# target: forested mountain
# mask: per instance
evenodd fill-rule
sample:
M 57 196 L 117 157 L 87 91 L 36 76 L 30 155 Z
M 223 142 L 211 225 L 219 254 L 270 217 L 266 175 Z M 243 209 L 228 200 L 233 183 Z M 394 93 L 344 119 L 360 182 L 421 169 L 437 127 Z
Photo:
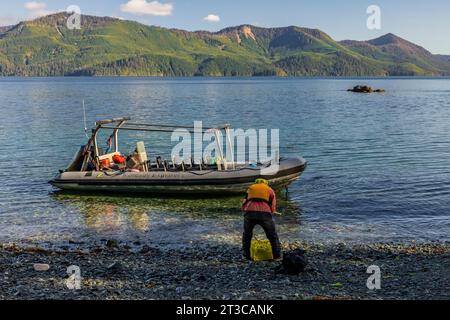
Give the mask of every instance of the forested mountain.
M 60 13 L 6 27 L 0 27 L 0 76 L 72 76 L 76 75 L 99 76 L 119 75 L 128 76 L 258 76 L 375 76 L 450 75 L 450 56 L 434 55 L 423 48 L 391 34 L 369 41 L 347 41 L 337 42 L 320 30 L 296 27 L 264 28 L 247 25 L 229 28 L 214 33 L 203 31 L 193 32 L 149 26 L 135 22 L 106 17 L 83 16 L 81 30 L 69 30 L 66 26 L 67 14 Z

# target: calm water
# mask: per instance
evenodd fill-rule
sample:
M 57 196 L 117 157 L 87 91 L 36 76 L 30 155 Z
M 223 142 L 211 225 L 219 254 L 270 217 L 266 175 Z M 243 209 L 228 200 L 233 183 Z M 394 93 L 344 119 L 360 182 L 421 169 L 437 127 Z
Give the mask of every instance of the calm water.
M 86 141 L 83 131 L 81 101 L 85 100 L 90 125 L 96 119 L 130 115 L 141 121 L 189 124 L 198 119 L 211 124 L 228 122 L 239 128 L 281 128 L 281 155 L 303 155 L 310 163 L 302 179 L 291 186 L 288 199 L 281 201 L 280 206 L 285 215 L 278 222 L 284 240 L 298 238 L 325 241 L 417 241 L 450 240 L 450 79 L 390 79 L 386 80 L 316 79 L 106 79 L 73 78 L 65 79 L 4 79 L 0 80 L 0 180 L 0 241 L 54 240 L 111 238 L 138 239 L 163 244 L 187 244 L 191 241 L 206 241 L 215 242 L 237 240 L 240 232 L 239 198 L 205 199 L 162 199 L 147 197 L 118 197 L 59 193 L 46 183 L 58 170 L 66 166 L 79 146 Z M 147 142 L 150 155 L 171 150 L 170 135 L 153 135 Z M 360 95 L 346 92 L 347 88 L 362 82 L 388 91 L 384 94 Z

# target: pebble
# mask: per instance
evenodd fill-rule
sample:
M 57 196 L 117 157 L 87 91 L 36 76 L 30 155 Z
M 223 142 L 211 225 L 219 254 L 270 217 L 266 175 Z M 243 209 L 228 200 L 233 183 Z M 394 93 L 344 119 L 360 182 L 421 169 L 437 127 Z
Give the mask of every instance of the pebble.
M 107 240 L 106 245 L 109 248 L 117 248 L 118 246 L 118 242 L 117 240 L 113 240 L 109 239 L 111 240 Z
M 144 245 L 144 247 L 143 245 L 139 252 L 141 254 L 145 254 L 150 252 L 151 250 L 151 249 L 148 245 Z
M 49 270 L 50 269 L 50 265 L 48 264 L 44 264 L 37 263 L 33 264 L 33 267 L 35 271 L 44 272 Z
M 208 279 L 203 275 L 199 275 L 201 276 L 198 276 L 197 280 L 200 281 L 205 281 Z

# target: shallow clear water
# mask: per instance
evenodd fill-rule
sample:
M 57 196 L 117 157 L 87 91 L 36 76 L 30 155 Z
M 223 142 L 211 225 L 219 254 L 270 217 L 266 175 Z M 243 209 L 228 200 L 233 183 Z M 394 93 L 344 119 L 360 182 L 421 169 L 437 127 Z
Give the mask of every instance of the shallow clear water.
M 186 124 L 198 119 L 211 124 L 227 122 L 238 128 L 280 128 L 282 156 L 301 155 L 309 161 L 309 167 L 300 180 L 290 187 L 288 201 L 281 201 L 281 209 L 285 214 L 278 222 L 284 240 L 296 238 L 325 241 L 450 241 L 450 79 L 261 79 L 221 79 L 85 78 L 50 78 L 32 79 L 0 78 L 0 180 L 0 241 L 87 239 L 105 238 L 138 239 L 156 243 L 187 244 L 191 241 L 229 241 L 238 239 L 240 232 L 240 198 L 184 199 L 142 197 L 119 197 L 58 193 L 47 183 L 60 169 L 66 166 L 75 152 L 86 140 L 83 130 L 81 100 L 85 100 L 90 125 L 97 119 L 129 115 L 141 121 Z M 148 142 L 150 154 L 170 151 L 170 135 L 152 135 Z M 386 89 L 388 93 L 367 95 L 350 93 L 345 90 L 360 83 Z

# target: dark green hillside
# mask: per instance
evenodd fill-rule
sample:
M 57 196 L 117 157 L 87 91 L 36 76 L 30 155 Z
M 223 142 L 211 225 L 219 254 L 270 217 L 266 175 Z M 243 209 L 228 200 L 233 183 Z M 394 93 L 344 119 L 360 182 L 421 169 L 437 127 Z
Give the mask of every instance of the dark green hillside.
M 340 43 L 353 51 L 365 56 L 370 57 L 378 61 L 385 61 L 389 74 L 396 75 L 444 75 L 450 73 L 450 63 L 441 60 L 438 56 L 433 54 L 421 47 L 392 34 L 387 34 L 379 38 L 367 41 L 343 41 Z
M 215 33 L 201 31 L 193 32 L 149 26 L 134 22 L 105 17 L 82 16 L 82 30 L 69 30 L 66 26 L 67 15 L 62 13 L 20 23 L 16 26 L 0 28 L 0 76 L 39 76 L 83 75 L 92 76 L 118 75 L 129 76 L 286 76 L 372 76 L 395 75 L 450 75 L 450 60 L 444 56 L 435 56 L 424 49 L 391 34 L 368 42 L 345 41 L 339 43 L 320 30 L 295 27 L 275 28 L 263 28 L 247 25 L 229 28 Z

